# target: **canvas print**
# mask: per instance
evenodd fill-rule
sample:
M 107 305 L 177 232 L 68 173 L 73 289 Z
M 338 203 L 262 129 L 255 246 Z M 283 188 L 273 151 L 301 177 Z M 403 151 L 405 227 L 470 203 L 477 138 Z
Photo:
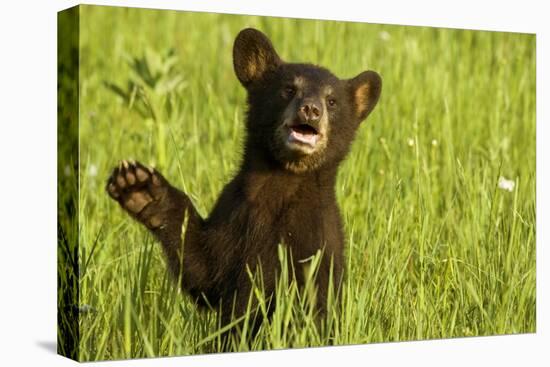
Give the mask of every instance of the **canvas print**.
M 82 5 L 58 13 L 58 352 L 72 359 L 88 361 L 387 342 L 536 332 L 535 184 L 536 94 L 536 35 L 484 31 Z

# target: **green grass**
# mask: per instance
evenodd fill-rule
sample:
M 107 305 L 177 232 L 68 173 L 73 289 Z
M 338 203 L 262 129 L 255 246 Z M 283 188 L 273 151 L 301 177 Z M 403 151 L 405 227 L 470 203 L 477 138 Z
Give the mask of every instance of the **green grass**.
M 251 349 L 264 349 L 534 332 L 536 321 L 535 296 L 536 276 L 535 245 L 535 39 L 533 35 L 319 21 L 84 6 L 81 11 L 79 264 L 80 280 L 80 360 L 96 360 L 206 353 L 219 350 L 218 326 L 213 312 L 199 312 L 168 278 L 160 248 L 147 231 L 123 213 L 104 191 L 104 183 L 119 159 L 131 157 L 157 166 L 173 184 L 187 191 L 201 213 L 206 216 L 220 192 L 238 167 L 242 147 L 245 94 L 233 73 L 231 55 L 232 41 L 240 29 L 251 25 L 266 32 L 285 61 L 311 61 L 326 66 L 342 78 L 352 77 L 366 69 L 377 70 L 385 81 L 380 102 L 366 123 L 361 126 L 348 158 L 341 167 L 337 183 L 337 194 L 345 222 L 347 239 L 344 294 L 321 330 L 313 321 L 306 298 L 293 288 L 280 287 L 277 311 L 270 325 L 266 323 L 252 342 Z M 497 188 L 500 176 L 513 180 L 516 186 L 511 192 Z M 132 63 L 145 56 L 146 64 L 158 73 L 158 78 Z M 247 349 L 246 344 L 235 339 L 235 349 Z

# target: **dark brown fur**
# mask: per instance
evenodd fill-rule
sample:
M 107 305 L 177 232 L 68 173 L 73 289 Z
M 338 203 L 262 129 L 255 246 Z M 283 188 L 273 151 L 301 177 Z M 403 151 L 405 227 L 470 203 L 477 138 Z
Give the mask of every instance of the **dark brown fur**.
M 223 325 L 230 321 L 232 311 L 238 316 L 245 312 L 249 298 L 250 282 L 247 267 L 253 271 L 261 263 L 265 291 L 272 295 L 279 266 L 277 250 L 279 244 L 284 243 L 290 250 L 295 269 L 300 269 L 303 261 L 323 248 L 323 256 L 316 280 L 318 288 L 318 308 L 322 312 L 326 304 L 331 263 L 333 267 L 334 284 L 339 285 L 342 278 L 344 241 L 343 225 L 335 194 L 335 183 L 338 165 L 345 158 L 358 126 L 374 108 L 381 90 L 381 79 L 375 72 L 367 71 L 350 80 L 340 80 L 324 68 L 308 64 L 293 64 L 282 61 L 265 35 L 253 29 L 245 29 L 237 36 L 234 47 L 234 64 L 237 77 L 248 92 L 247 134 L 242 164 L 236 176 L 226 185 L 207 219 L 200 217 L 187 195 L 170 185 L 160 173 L 135 162 L 123 161 L 114 171 L 107 185 L 107 192 L 131 215 L 146 226 L 161 242 L 171 272 L 182 279 L 182 285 L 200 304 L 206 301 L 213 307 L 221 307 Z M 283 122 L 292 123 L 307 103 L 318 107 L 322 117 L 316 122 L 313 117 L 306 122 L 319 133 L 319 143 L 306 154 L 307 145 L 287 146 L 285 138 L 288 131 Z M 186 212 L 188 216 L 184 245 L 181 239 L 181 230 Z M 298 282 L 303 282 L 301 271 L 295 271 Z

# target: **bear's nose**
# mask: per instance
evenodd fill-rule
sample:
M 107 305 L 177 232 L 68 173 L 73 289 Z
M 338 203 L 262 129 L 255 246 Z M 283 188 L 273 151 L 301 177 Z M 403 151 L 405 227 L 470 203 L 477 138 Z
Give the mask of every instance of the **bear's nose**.
M 298 116 L 301 122 L 318 122 L 322 115 L 322 111 L 318 104 L 313 101 L 309 100 L 308 101 L 304 101 L 298 110 Z

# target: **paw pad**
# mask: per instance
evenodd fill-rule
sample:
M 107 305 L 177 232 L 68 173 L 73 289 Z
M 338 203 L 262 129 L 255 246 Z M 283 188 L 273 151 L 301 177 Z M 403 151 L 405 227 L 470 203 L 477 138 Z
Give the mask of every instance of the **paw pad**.
M 122 207 L 133 215 L 137 215 L 143 211 L 150 203 L 161 199 L 166 190 L 162 176 L 152 168 L 144 166 L 140 162 L 123 160 L 119 164 L 114 170 L 107 183 L 106 190 L 111 197 L 118 202 Z

